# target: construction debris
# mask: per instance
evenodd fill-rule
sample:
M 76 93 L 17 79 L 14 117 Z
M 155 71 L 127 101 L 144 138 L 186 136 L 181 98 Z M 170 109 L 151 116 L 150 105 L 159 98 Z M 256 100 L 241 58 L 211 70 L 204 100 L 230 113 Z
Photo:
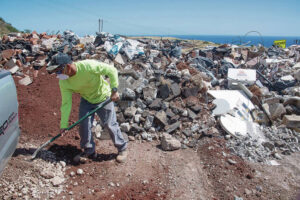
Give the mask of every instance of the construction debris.
M 260 46 L 249 47 L 232 45 L 224 45 L 213 47 L 189 49 L 193 44 L 188 41 L 157 40 L 146 38 L 136 40 L 121 36 L 102 32 L 95 37 L 91 36 L 81 37 L 70 31 L 66 31 L 61 35 L 48 35 L 44 33 L 18 34 L 10 34 L 3 37 L 0 43 L 0 68 L 8 69 L 17 77 L 21 77 L 20 84 L 28 85 L 34 81 L 33 74 L 29 70 L 39 70 L 45 67 L 52 56 L 58 52 L 63 52 L 72 56 L 73 61 L 85 59 L 94 59 L 114 65 L 118 69 L 120 82 L 119 91 L 122 97 L 118 104 L 117 114 L 120 125 L 122 131 L 129 135 L 130 140 L 143 140 L 150 141 L 160 139 L 162 150 L 173 150 L 189 147 L 196 147 L 198 140 L 205 136 L 221 136 L 227 139 L 227 143 L 232 152 L 246 159 L 253 161 L 265 162 L 271 159 L 278 159 L 282 156 L 300 150 L 299 118 L 300 112 L 299 98 L 300 94 L 299 74 L 300 64 L 300 45 L 294 45 L 284 49 L 276 47 L 267 48 Z M 101 135 L 102 129 L 94 128 L 96 135 Z M 95 127 L 100 126 L 99 122 L 94 121 Z M 247 88 L 241 91 L 240 84 Z M 245 92 L 246 89 L 252 92 Z

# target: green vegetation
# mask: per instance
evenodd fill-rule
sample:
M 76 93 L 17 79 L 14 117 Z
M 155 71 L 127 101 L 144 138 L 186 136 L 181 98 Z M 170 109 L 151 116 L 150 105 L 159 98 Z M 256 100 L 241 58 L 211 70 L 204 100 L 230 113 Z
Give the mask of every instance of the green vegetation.
M 13 32 L 19 32 L 19 30 L 14 27 L 10 24 L 6 22 L 5 21 L 1 16 L 0 19 L 0 36 L 1 36 L 5 34 L 7 34 Z

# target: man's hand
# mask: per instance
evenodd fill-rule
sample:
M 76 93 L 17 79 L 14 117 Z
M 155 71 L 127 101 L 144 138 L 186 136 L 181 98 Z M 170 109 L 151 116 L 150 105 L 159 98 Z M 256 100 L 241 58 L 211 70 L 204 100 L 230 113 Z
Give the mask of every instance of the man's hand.
M 117 92 L 112 92 L 111 95 L 111 100 L 114 102 L 118 101 L 120 98 L 119 93 Z

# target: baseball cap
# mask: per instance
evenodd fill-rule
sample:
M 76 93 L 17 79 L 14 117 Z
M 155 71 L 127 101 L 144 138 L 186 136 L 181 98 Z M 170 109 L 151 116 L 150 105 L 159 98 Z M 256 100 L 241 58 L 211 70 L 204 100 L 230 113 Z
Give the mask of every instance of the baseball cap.
M 72 62 L 71 57 L 68 55 L 64 53 L 58 52 L 60 53 L 58 53 L 52 57 L 51 61 L 48 64 L 46 69 L 50 75 L 51 74 L 54 73 L 54 72 L 58 74 L 61 73 L 66 65 L 67 64 L 71 64 Z

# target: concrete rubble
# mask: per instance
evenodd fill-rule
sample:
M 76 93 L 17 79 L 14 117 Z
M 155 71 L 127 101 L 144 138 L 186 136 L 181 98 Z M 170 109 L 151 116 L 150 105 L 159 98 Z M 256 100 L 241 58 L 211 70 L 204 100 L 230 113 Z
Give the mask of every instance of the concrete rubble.
M 15 77 L 20 77 L 20 84 L 28 85 L 34 81 L 34 75 L 30 73 L 30 69 L 39 70 L 46 66 L 50 58 L 57 52 L 63 52 L 71 55 L 73 60 L 94 59 L 114 65 L 119 71 L 119 91 L 122 97 L 117 106 L 118 120 L 122 131 L 126 133 L 132 140 L 162 140 L 162 150 L 174 150 L 179 148 L 196 147 L 198 140 L 205 136 L 214 137 L 223 137 L 228 140 L 227 144 L 233 153 L 255 162 L 266 162 L 300 150 L 299 118 L 300 112 L 300 45 L 293 45 L 285 49 L 274 47 L 267 48 L 260 46 L 253 46 L 249 47 L 224 44 L 220 46 L 201 48 L 192 48 L 192 42 L 181 40 L 156 40 L 148 38 L 134 39 L 102 32 L 94 36 L 79 37 L 71 31 L 66 31 L 61 35 L 48 35 L 44 33 L 18 34 L 5 35 L 0 43 L 0 67 L 11 71 Z M 245 134 L 237 133 L 243 131 L 238 129 L 233 133 L 219 124 L 226 117 L 246 125 Z M 229 90 L 237 92 L 247 100 L 240 98 L 233 102 L 225 98 L 213 96 L 214 91 L 222 91 L 226 94 Z M 252 94 L 247 94 L 238 87 L 242 83 Z M 254 126 L 257 132 L 248 128 Z M 95 128 L 95 132 L 103 131 Z M 100 125 L 95 121 L 94 126 Z

